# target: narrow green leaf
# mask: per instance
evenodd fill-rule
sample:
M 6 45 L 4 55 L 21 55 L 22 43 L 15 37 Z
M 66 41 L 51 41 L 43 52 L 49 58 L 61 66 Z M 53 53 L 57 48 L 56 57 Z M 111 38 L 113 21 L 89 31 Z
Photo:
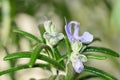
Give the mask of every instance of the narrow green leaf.
M 24 58 L 28 57 L 26 58 L 31 57 L 32 52 L 25 51 L 23 52 L 17 52 L 9 54 L 6 56 L 4 58 L 5 61 L 8 60 L 20 58 Z
M 16 71 L 29 68 L 29 65 L 20 65 L 22 66 L 15 67 L 7 70 L 1 71 L 0 72 L 0 76 L 8 73 L 12 73 Z M 32 67 L 39 67 L 45 69 L 43 68 L 50 70 L 50 69 L 49 65 L 45 64 L 36 64 Z
M 61 57 L 61 58 L 56 61 L 60 62 L 63 61 L 66 57 L 67 59 L 67 54 L 66 54 L 62 56 Z
M 50 65 L 51 63 L 53 67 L 54 66 L 56 68 L 61 69 L 59 70 L 64 70 L 64 66 L 60 64 L 54 60 L 48 57 L 41 54 L 40 53 L 37 57 L 37 59 L 42 60 L 49 63 Z M 22 58 L 31 58 L 31 56 L 32 52 L 29 52 L 25 53 L 27 52 L 22 52 L 21 54 L 15 53 L 17 54 L 10 54 L 5 57 L 4 60 L 8 60 Z M 20 53 L 20 52 L 19 51 L 19 53 Z M 34 53 L 33 52 L 33 54 L 34 54 Z
M 53 48 L 56 59 L 56 60 L 60 59 L 61 55 L 57 48 Z
M 29 67 L 32 67 L 34 65 L 37 58 L 37 57 L 41 51 L 42 49 L 47 47 L 47 45 L 42 44 L 37 46 L 36 46 L 35 50 L 34 48 L 32 55 L 31 53 L 31 58 L 29 63 Z
M 54 53 L 53 53 L 51 48 L 49 47 L 50 48 L 45 48 L 45 53 L 47 53 L 47 55 L 51 58 L 55 57 L 54 56 Z
M 39 29 L 40 35 L 42 39 L 42 40 L 45 44 L 45 40 L 43 36 L 45 31 L 44 26 L 39 26 L 38 29 Z
M 106 48 L 100 47 L 91 46 L 87 47 L 84 51 L 85 52 L 99 52 L 107 54 L 115 57 L 119 57 L 119 54 L 116 52 L 112 50 Z
M 52 58 L 56 60 L 58 57 L 58 56 L 54 48 L 51 46 L 51 49 L 53 54 Z M 59 54 L 59 56 L 60 56 L 60 55 Z
M 90 72 L 96 74 L 96 75 L 101 77 L 106 80 L 118 80 L 116 78 L 112 76 L 101 70 L 91 67 L 85 66 L 84 71 Z
M 54 53 L 56 57 L 56 61 L 60 63 L 61 65 L 65 66 L 64 61 L 62 60 L 59 62 L 58 60 L 62 57 L 60 53 L 57 48 L 54 48 Z
M 97 41 L 101 41 L 101 39 L 96 37 L 96 38 L 93 39 L 93 42 Z
M 95 78 L 99 76 L 96 75 L 86 75 L 81 77 L 81 76 L 79 78 L 79 76 L 74 80 L 87 80 L 91 78 Z M 78 74 L 80 75 L 82 74 Z
M 38 38 L 32 34 L 29 33 L 21 30 L 14 30 L 14 32 L 18 33 L 24 36 L 32 39 L 39 43 L 43 42 Z
M 64 43 L 64 38 L 62 39 L 55 45 L 53 46 L 56 47 L 62 43 L 63 41 Z
M 100 60 L 104 60 L 108 58 L 105 56 L 96 55 L 90 54 L 85 54 L 87 58 L 97 59 Z
M 68 56 L 70 56 L 71 53 L 70 52 L 71 50 L 69 42 L 67 37 L 65 35 L 65 38 L 64 38 L 67 49 Z
M 53 55 L 52 51 L 50 47 L 44 44 L 43 44 L 36 46 L 37 47 L 33 50 L 33 54 L 31 54 L 31 58 L 29 63 L 29 67 L 32 67 L 34 65 L 37 58 L 37 57 L 41 51 L 43 49 L 48 50 L 52 53 L 50 54 Z

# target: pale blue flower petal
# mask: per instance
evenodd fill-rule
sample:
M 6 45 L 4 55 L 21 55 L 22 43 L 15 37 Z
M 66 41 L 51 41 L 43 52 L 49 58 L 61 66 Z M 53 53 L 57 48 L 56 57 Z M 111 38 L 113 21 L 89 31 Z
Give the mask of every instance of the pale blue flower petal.
M 75 24 L 74 29 L 74 33 L 73 35 L 78 41 L 79 37 L 79 24 Z
M 44 27 L 46 31 L 46 32 L 50 33 L 51 32 L 50 27 L 52 25 L 52 21 L 50 20 L 48 20 L 44 22 Z
M 82 62 L 80 59 L 77 59 L 77 61 L 76 59 L 74 63 L 72 63 L 73 65 L 73 69 L 74 67 L 75 72 L 80 73 L 83 71 L 84 67 L 83 63 Z
M 65 31 L 66 31 L 66 33 L 70 41 L 72 42 L 75 42 L 77 37 L 80 37 L 78 36 L 78 32 L 79 30 L 77 30 L 78 28 L 79 23 L 75 21 L 72 21 L 70 22 L 65 26 Z M 71 29 L 73 24 L 74 24 L 75 33 L 74 34 L 72 34 L 72 30 Z M 75 34 L 77 34 L 76 36 Z M 75 36 L 74 35 L 75 35 Z
M 92 42 L 93 40 L 93 35 L 88 32 L 84 32 L 82 36 L 80 37 L 80 41 L 85 44 L 88 44 Z
M 65 26 L 65 30 L 69 40 L 72 42 L 74 42 L 78 40 L 85 44 L 88 44 L 92 42 L 93 40 L 93 35 L 88 32 L 84 32 L 82 36 L 79 36 L 79 27 L 80 23 L 76 21 L 72 21 L 70 22 Z M 74 26 L 74 30 L 72 34 L 72 31 L 72 26 Z

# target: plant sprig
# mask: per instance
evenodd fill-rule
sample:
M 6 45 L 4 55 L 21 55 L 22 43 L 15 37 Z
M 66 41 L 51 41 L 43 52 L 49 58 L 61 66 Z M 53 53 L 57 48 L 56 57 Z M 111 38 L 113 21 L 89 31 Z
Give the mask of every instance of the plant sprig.
M 5 74 L 14 72 L 20 70 L 29 68 L 33 68 L 37 67 L 45 69 L 51 71 L 52 74 L 52 70 L 50 69 L 55 68 L 57 73 L 58 74 L 51 75 L 51 77 L 46 79 L 51 80 L 61 79 L 64 80 L 72 80 L 77 79 L 75 80 L 82 79 L 87 79 L 91 77 L 91 76 L 90 77 L 86 75 L 85 77 L 81 77 L 79 76 L 81 72 L 89 72 L 94 74 L 92 77 L 97 77 L 95 76 L 102 78 L 106 80 L 117 80 L 116 78 L 103 71 L 96 68 L 87 66 L 82 63 L 86 62 L 89 58 L 90 59 L 104 60 L 108 58 L 108 56 L 107 55 L 115 57 L 119 57 L 119 54 L 116 52 L 110 49 L 102 47 L 90 46 L 88 45 L 91 44 L 95 41 L 101 41 L 101 39 L 97 38 L 93 38 L 93 35 L 88 32 L 84 32 L 82 36 L 79 36 L 79 23 L 75 21 L 71 21 L 70 23 L 66 24 L 65 28 L 67 36 L 63 35 L 62 33 L 58 33 L 55 28 L 55 26 L 50 22 L 52 21 L 48 21 L 44 23 L 44 26 L 45 28 L 43 32 L 39 26 L 40 33 L 42 40 L 41 40 L 37 37 L 27 32 L 20 30 L 14 30 L 14 32 L 24 36 L 33 40 L 37 43 L 32 50 L 29 51 L 17 52 L 6 55 L 4 58 L 5 61 L 10 60 L 14 60 L 22 58 L 29 58 L 30 60 L 28 64 L 20 65 L 10 69 L 4 70 L 0 72 L 0 75 L 4 75 Z M 63 48 L 66 47 L 66 49 L 65 54 L 62 54 L 59 50 L 59 43 L 62 42 L 64 43 Z M 72 24 L 75 24 L 73 34 L 70 30 Z M 36 63 L 36 60 L 41 60 L 47 63 L 44 64 L 42 63 Z M 61 75 L 59 75 L 59 71 L 63 71 L 66 75 L 62 75 L 60 78 Z M 102 56 L 102 55 L 93 54 L 93 53 L 97 53 L 95 52 L 99 53 L 108 54 Z M 92 54 L 90 53 L 92 52 Z M 80 66 L 80 70 L 79 68 Z M 45 54 L 46 53 L 48 54 Z

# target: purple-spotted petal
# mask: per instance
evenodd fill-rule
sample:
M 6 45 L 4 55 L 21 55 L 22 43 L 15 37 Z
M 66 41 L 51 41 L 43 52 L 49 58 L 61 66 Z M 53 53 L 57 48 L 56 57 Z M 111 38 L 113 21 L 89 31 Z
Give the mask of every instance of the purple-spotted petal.
M 74 67 L 75 72 L 79 73 L 83 71 L 84 67 L 84 66 L 81 60 L 79 59 L 77 59 L 77 61 L 76 59 L 74 63 L 72 63 L 73 65 L 73 69 Z
M 79 32 L 78 28 L 79 26 L 79 22 L 73 21 L 69 22 L 65 27 L 65 30 L 68 37 L 71 42 L 75 42 L 77 37 L 78 37 L 78 32 Z M 71 31 L 72 25 L 73 23 L 75 27 L 74 29 L 75 33 L 73 35 L 72 33 L 72 29 Z M 77 34 L 77 35 L 76 36 L 76 34 Z M 75 36 L 74 37 L 74 35 L 75 35 Z
M 88 32 L 84 32 L 82 36 L 80 37 L 80 41 L 83 43 L 88 44 L 92 42 L 93 40 L 93 35 Z

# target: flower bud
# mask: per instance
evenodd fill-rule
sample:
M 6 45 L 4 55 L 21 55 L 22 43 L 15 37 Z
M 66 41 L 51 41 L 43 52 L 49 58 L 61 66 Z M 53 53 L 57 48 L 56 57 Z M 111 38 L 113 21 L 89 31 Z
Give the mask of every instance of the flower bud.
M 79 59 L 75 59 L 77 60 L 72 61 L 73 69 L 74 67 L 75 72 L 79 73 L 83 71 L 84 67 L 84 66 L 81 60 Z
M 44 22 L 44 27 L 46 31 L 46 32 L 50 33 L 51 31 L 50 26 L 52 25 L 52 21 L 50 20 L 48 20 Z
M 71 43 L 71 45 L 73 52 L 79 52 L 82 47 L 82 43 L 80 41 L 76 41 L 76 42 Z
M 83 62 L 87 62 L 87 57 L 86 56 L 82 54 L 78 54 L 79 59 Z
M 64 36 L 62 33 L 59 33 L 57 32 L 54 24 L 51 24 L 53 23 L 49 20 L 50 21 L 46 21 L 45 20 L 44 25 L 46 31 L 43 36 L 46 40 L 47 42 L 47 44 L 51 45 L 55 45 L 61 40 L 65 37 Z

